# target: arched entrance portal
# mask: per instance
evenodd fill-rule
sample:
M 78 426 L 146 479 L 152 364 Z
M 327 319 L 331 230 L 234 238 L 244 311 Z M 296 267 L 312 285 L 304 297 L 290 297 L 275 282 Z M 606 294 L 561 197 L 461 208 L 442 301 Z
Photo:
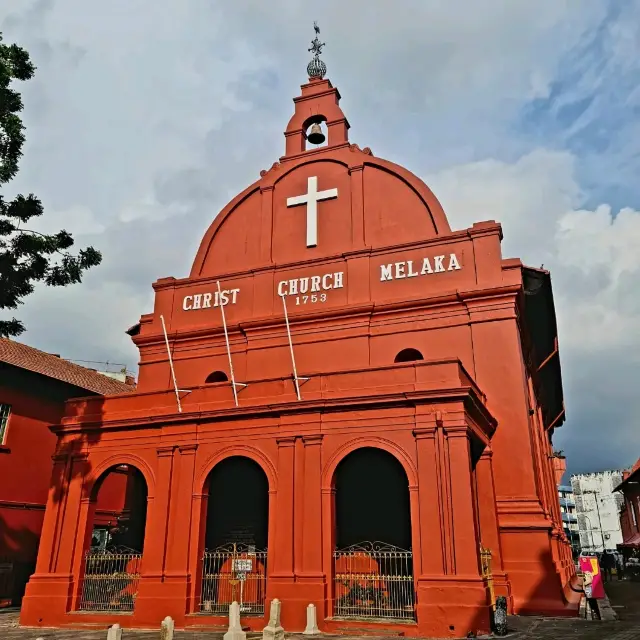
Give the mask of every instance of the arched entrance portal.
M 259 465 L 251 459 L 240 456 L 233 456 L 222 461 L 213 468 L 207 480 L 208 499 L 202 579 L 201 611 L 220 615 L 228 615 L 230 602 L 239 601 L 243 615 L 263 615 L 266 592 L 266 574 L 268 527 L 269 491 L 267 476 Z
M 415 597 L 411 535 L 410 500 L 407 476 L 400 462 L 386 451 L 374 448 L 362 448 L 351 453 L 340 462 L 334 474 L 335 498 L 336 550 L 334 554 L 334 617 L 402 619 L 415 619 Z
M 133 611 L 140 576 L 146 521 L 148 488 L 142 473 L 133 466 L 125 464 L 113 467 L 104 473 L 94 485 L 91 496 L 91 508 L 88 521 L 88 542 L 85 546 L 85 550 L 79 607 L 82 611 Z

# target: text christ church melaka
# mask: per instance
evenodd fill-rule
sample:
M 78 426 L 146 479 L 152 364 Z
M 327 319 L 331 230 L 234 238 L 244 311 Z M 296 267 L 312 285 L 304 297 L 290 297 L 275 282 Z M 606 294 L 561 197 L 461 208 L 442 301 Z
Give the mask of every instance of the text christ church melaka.
M 489 628 L 491 602 L 505 595 L 510 612 L 572 615 L 573 559 L 563 530 L 552 466 L 551 434 L 565 421 L 554 304 L 549 273 L 501 256 L 501 226 L 492 220 L 452 232 L 441 205 L 427 186 L 412 173 L 348 142 L 349 125 L 339 105 L 340 94 L 326 78 L 317 39 L 308 77 L 285 132 L 286 154 L 217 215 L 203 238 L 188 279 L 158 279 L 154 310 L 128 331 L 140 351 L 139 383 L 135 394 L 71 401 L 61 426 L 36 570 L 28 585 L 20 621 L 27 625 L 55 626 L 118 622 L 123 627 L 156 627 L 167 614 L 182 628 L 224 625 L 231 601 L 239 601 L 245 626 L 260 630 L 266 623 L 271 599 L 281 599 L 283 625 L 289 632 L 305 629 L 307 604 L 315 604 L 320 630 L 340 633 L 384 626 L 411 636 L 461 636 Z M 95 508 L 105 494 L 121 496 L 115 526 L 100 521 Z

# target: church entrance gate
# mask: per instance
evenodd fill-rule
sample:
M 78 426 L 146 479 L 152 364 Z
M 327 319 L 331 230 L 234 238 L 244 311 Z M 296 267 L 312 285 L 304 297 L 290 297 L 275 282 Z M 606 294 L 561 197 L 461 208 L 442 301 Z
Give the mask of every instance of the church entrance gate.
M 148 492 L 146 482 L 141 472 L 131 465 L 123 464 L 111 468 L 100 477 L 93 488 L 91 499 L 92 515 L 89 520 L 90 541 L 83 559 L 83 567 L 78 606 L 78 611 L 93 612 L 133 612 L 140 579 L 146 523 L 146 513 Z
M 414 621 L 416 604 L 411 537 L 410 501 L 407 475 L 401 463 L 391 454 L 379 448 L 363 447 L 348 454 L 338 465 L 334 474 L 335 498 L 336 548 L 333 554 L 333 617 L 375 620 L 391 620 Z
M 242 615 L 264 616 L 266 593 L 269 491 L 267 475 L 257 462 L 244 456 L 230 456 L 217 463 L 209 473 L 205 490 L 208 496 L 204 548 L 201 558 L 202 562 L 199 613 L 204 614 L 227 616 L 231 602 L 238 601 Z
M 133 611 L 139 583 L 142 554 L 126 548 L 117 549 L 91 550 L 85 554 L 85 565 L 80 602 L 78 607 L 80 611 L 120 611 L 124 612 Z
M 267 552 L 257 550 L 253 545 L 243 545 L 233 544 L 219 547 L 214 550 L 205 552 L 203 559 L 201 606 L 201 612 L 216 615 L 227 615 L 231 602 L 238 601 L 242 615 L 264 615 L 264 605 L 266 597 L 266 574 Z
M 412 552 L 379 542 L 358 544 L 334 552 L 334 617 L 371 618 L 415 620 L 415 596 Z

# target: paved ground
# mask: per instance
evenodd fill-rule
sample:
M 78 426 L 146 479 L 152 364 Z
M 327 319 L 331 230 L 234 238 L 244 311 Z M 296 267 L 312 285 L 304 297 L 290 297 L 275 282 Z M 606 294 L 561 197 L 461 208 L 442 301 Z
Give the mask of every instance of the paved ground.
M 581 619 L 558 619 L 526 617 L 510 617 L 510 627 L 509 640 L 640 640 L 640 582 L 621 582 L 613 581 L 606 585 L 611 607 L 620 619 L 613 621 L 588 621 Z M 106 640 L 106 631 L 84 630 L 29 629 L 18 627 L 18 611 L 0 610 L 0 640 L 35 640 L 40 637 L 49 640 Z M 176 640 L 216 640 L 222 637 L 222 633 L 185 631 L 175 633 Z M 122 639 L 143 640 L 159 637 L 159 631 L 142 631 L 124 630 Z M 288 638 L 292 640 L 308 640 L 305 636 L 292 634 Z M 249 640 L 260 637 L 260 635 L 249 634 Z M 330 640 L 338 640 L 337 636 L 332 636 Z M 365 640 L 376 640 L 370 636 Z M 357 640 L 352 636 L 347 640 Z M 390 640 L 388 635 L 384 640 Z

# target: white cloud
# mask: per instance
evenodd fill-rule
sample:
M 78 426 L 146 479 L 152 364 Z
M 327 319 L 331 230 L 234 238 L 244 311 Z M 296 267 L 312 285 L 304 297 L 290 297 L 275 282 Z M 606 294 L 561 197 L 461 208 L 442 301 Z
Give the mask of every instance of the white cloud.
M 504 232 L 503 255 L 521 257 L 525 263 L 536 267 L 543 263 L 551 272 L 559 330 L 559 338 L 568 421 L 555 439 L 569 456 L 572 467 L 586 470 L 608 466 L 624 466 L 633 462 L 640 451 L 640 431 L 637 427 L 637 416 L 640 412 L 640 398 L 635 390 L 640 368 L 640 291 L 637 283 L 640 277 L 640 211 L 627 208 L 616 214 L 604 203 L 593 210 L 576 209 L 580 191 L 573 172 L 574 160 L 569 154 L 537 150 L 511 164 L 491 160 L 459 166 L 428 176 L 427 180 L 445 208 L 453 227 L 459 228 L 481 219 L 494 219 L 502 223 Z

